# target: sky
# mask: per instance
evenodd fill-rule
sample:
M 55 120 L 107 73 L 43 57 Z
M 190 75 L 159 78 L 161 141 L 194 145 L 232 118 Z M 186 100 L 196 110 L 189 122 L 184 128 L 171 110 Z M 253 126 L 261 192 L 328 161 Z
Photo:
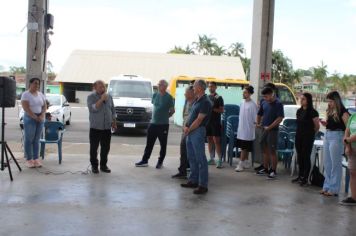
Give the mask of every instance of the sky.
M 128 51 L 165 53 L 176 45 L 185 46 L 198 39 L 198 34 L 205 34 L 216 38 L 218 43 L 227 47 L 235 42 L 242 42 L 246 49 L 246 56 L 250 58 L 252 33 L 253 0 L 119 0 L 50 0 L 49 12 L 54 15 L 54 35 L 50 37 L 52 44 L 48 51 L 48 59 L 54 66 L 54 71 L 59 72 L 72 51 L 78 49 Z M 328 67 L 329 73 L 356 74 L 356 0 L 275 0 L 275 16 L 273 48 L 282 50 L 284 54 L 292 60 L 294 69 L 307 69 L 311 67 L 320 65 L 322 60 Z M 0 0 L 0 66 L 26 66 L 26 29 L 28 0 Z

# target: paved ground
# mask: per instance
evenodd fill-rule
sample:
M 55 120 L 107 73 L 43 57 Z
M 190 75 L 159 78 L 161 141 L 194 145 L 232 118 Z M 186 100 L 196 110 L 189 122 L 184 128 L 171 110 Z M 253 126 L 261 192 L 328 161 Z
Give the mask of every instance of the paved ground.
M 13 166 L 15 180 L 11 183 L 8 178 L 7 170 L 0 172 L 0 223 L 0 235 L 207 235 L 343 235 L 348 236 L 355 235 L 356 208 L 338 206 L 338 198 L 326 198 L 318 195 L 318 189 L 313 187 L 303 188 L 290 183 L 290 177 L 281 169 L 279 179 L 275 181 L 268 181 L 263 177 L 256 176 L 250 171 L 243 173 L 236 173 L 228 166 L 220 171 L 211 166 L 209 192 L 206 196 L 194 196 L 191 190 L 182 189 L 179 185 L 182 181 L 170 179 L 170 175 L 176 173 L 178 146 L 169 146 L 165 167 L 161 170 L 156 170 L 154 166 L 158 152 L 156 148 L 149 168 L 135 168 L 133 164 L 140 158 L 143 149 L 142 145 L 113 145 L 109 163 L 114 173 L 97 175 L 71 174 L 59 174 L 64 171 L 85 171 L 88 165 L 87 144 L 72 144 L 65 143 L 63 165 L 58 165 L 54 147 L 47 149 L 48 154 L 44 162 L 45 167 L 38 170 L 24 168 L 20 174 Z M 20 152 L 15 155 L 23 163 Z M 13 143 L 12 148 L 17 150 L 19 146 Z M 44 174 L 50 171 L 58 174 Z

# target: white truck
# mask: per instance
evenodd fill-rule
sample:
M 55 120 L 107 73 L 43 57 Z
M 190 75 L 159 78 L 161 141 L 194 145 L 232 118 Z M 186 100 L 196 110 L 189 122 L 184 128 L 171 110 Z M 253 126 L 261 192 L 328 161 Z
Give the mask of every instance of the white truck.
M 151 80 L 135 75 L 119 75 L 121 76 L 112 77 L 108 85 L 108 92 L 112 97 L 113 99 L 117 117 L 117 122 L 118 128 L 143 129 L 147 129 L 151 121 L 152 117 L 152 111 L 153 107 L 152 102 L 152 97 L 153 89 Z

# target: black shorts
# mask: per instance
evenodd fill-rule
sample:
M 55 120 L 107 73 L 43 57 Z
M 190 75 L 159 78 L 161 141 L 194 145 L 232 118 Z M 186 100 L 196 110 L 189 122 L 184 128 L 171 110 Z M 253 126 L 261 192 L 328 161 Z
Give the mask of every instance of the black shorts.
M 237 147 L 241 149 L 242 150 L 249 151 L 247 152 L 252 152 L 253 148 L 253 141 L 250 141 L 237 139 Z
M 206 136 L 210 137 L 211 136 L 217 137 L 221 137 L 222 129 L 222 127 L 220 123 L 209 123 L 206 127 Z

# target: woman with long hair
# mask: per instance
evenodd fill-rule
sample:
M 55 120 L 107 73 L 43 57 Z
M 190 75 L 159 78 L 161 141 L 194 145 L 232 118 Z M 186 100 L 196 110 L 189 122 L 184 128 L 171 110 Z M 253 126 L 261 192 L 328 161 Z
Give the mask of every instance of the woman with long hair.
M 309 93 L 305 93 L 300 96 L 301 106 L 297 111 L 297 128 L 296 132 L 295 145 L 296 149 L 299 168 L 299 174 L 297 178 L 292 180 L 293 183 L 299 182 L 301 186 L 307 185 L 311 166 L 310 158 L 315 139 L 315 135 L 318 131 L 320 127 L 319 122 L 319 116 L 318 112 L 314 109 L 312 95 Z
M 326 98 L 327 98 L 328 106 L 326 113 L 327 113 L 327 118 L 326 122 L 321 123 L 326 126 L 326 132 L 324 142 L 324 175 L 325 179 L 323 187 L 321 194 L 328 196 L 337 196 L 340 190 L 342 173 L 342 157 L 344 150 L 343 138 L 346 127 L 347 122 L 349 118 L 349 114 L 342 102 L 342 99 L 337 91 L 333 91 L 328 94 Z
M 39 146 L 40 136 L 42 132 L 44 124 L 46 108 L 46 100 L 44 95 L 39 91 L 40 85 L 40 78 L 32 78 L 29 82 L 29 90 L 23 93 L 21 99 L 22 106 L 24 110 L 24 144 L 25 156 L 27 160 L 27 166 L 30 168 L 41 167 L 42 165 L 38 158 L 39 158 Z

